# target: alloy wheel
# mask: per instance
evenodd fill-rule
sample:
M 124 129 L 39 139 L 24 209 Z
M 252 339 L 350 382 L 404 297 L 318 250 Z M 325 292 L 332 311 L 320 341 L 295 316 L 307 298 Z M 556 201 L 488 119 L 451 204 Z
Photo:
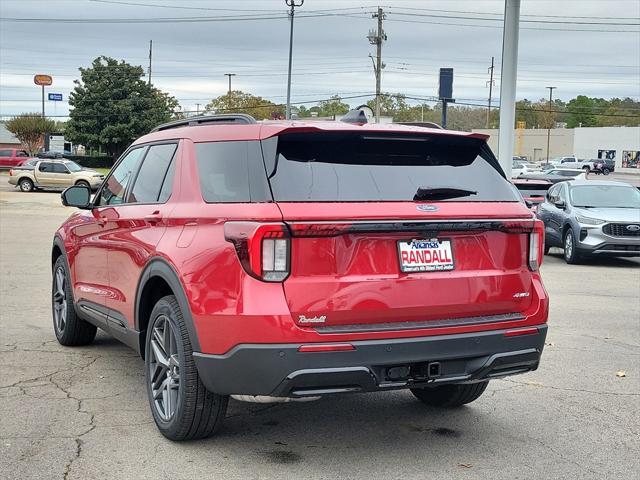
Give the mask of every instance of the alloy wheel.
M 54 283 L 55 291 L 54 289 L 53 300 L 54 314 L 55 326 L 59 333 L 63 333 L 66 324 L 67 312 L 66 285 L 66 275 L 63 268 L 59 267 L 55 272 Z
M 180 371 L 178 347 L 171 322 L 165 315 L 160 315 L 154 323 L 150 345 L 149 380 L 151 384 L 151 388 L 154 406 L 162 420 L 169 421 L 176 412 L 180 389 Z
M 565 244 L 564 248 L 565 258 L 571 258 L 573 253 L 573 237 L 571 233 L 572 232 L 568 232 L 565 237 Z

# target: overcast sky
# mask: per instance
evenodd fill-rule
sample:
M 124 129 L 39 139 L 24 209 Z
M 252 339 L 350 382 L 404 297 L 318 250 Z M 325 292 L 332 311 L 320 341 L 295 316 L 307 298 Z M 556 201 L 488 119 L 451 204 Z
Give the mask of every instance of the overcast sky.
M 96 56 L 105 55 L 146 67 L 150 38 L 153 42 L 153 84 L 175 96 L 185 110 L 192 110 L 227 91 L 227 72 L 236 73 L 232 87 L 280 102 L 285 101 L 289 27 L 284 0 L 0 0 L 0 116 L 40 110 L 40 89 L 32 83 L 34 73 L 52 74 L 55 83 L 46 91 L 64 94 L 64 102 L 47 102 L 47 115 L 65 115 L 68 111 L 67 100 L 80 66 L 87 66 Z M 536 100 L 549 94 L 545 86 L 557 86 L 553 95 L 566 100 L 580 94 L 601 97 L 640 97 L 640 0 L 522 0 L 517 97 Z M 487 70 L 493 55 L 496 59 L 494 103 L 499 95 L 503 0 L 384 0 L 386 42 L 383 48 L 383 90 L 422 98 L 437 95 L 437 74 L 439 67 L 454 67 L 454 96 L 461 102 L 487 104 Z M 367 0 L 307 0 L 297 12 L 295 26 L 292 102 L 315 102 L 338 92 L 344 96 L 370 95 L 376 90 L 369 53 L 376 53 L 365 36 L 377 23 L 371 16 L 377 5 Z M 353 105 L 365 102 L 370 96 L 345 100 Z M 77 20 L 81 22 L 65 23 L 58 20 Z

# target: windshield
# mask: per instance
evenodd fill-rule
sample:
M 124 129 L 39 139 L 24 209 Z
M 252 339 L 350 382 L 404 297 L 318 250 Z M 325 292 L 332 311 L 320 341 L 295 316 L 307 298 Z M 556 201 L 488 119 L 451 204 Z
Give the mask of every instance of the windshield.
M 82 170 L 82 168 L 81 166 L 74 162 L 66 162 L 65 164 L 71 173 L 72 172 L 76 172 Z
M 621 185 L 581 185 L 572 187 L 570 193 L 573 206 L 578 207 L 622 208 L 640 208 L 640 192 L 637 188 Z
M 519 201 L 510 184 L 502 175 L 495 160 L 483 140 L 447 135 L 417 135 L 341 133 L 292 133 L 279 136 L 275 159 L 268 162 L 267 169 L 274 200 L 300 202 L 310 201 L 345 202 L 389 201 L 412 201 L 420 199 L 433 199 L 455 201 Z

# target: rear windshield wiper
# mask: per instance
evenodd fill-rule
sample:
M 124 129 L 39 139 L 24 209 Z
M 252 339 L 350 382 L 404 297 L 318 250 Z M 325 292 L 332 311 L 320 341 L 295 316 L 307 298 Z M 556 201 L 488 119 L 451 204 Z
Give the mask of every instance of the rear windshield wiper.
M 477 194 L 477 191 L 473 191 L 465 189 L 461 189 L 452 187 L 419 187 L 414 196 L 414 201 L 425 200 L 441 200 L 454 198 L 465 197 Z

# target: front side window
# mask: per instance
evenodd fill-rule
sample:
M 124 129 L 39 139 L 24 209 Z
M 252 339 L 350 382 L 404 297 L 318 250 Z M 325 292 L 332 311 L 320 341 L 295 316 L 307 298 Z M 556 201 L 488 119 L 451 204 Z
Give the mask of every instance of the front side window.
M 66 162 L 65 164 L 68 170 L 72 172 L 77 172 L 82 170 L 82 167 L 78 164 L 74 162 Z
M 122 204 L 127 187 L 131 181 L 133 176 L 137 169 L 138 164 L 146 148 L 135 148 L 129 152 L 125 156 L 112 171 L 111 175 L 109 176 L 100 193 L 99 204 L 101 206 Z
M 567 200 L 567 190 L 565 185 L 562 185 L 559 192 L 559 200 L 564 201 L 566 204 Z
M 163 188 L 164 182 L 172 183 L 173 177 L 173 170 L 171 173 L 171 178 L 167 179 L 170 165 L 175 162 L 174 158 L 177 147 L 177 144 L 162 144 L 150 146 L 141 166 L 132 189 L 127 199 L 127 203 L 155 203 L 159 202 L 160 193 Z
M 18 157 L 27 157 L 28 155 L 26 151 L 18 151 L 17 154 Z
M 547 196 L 547 200 L 551 203 L 555 203 L 557 200 L 557 196 L 560 186 L 561 185 L 555 185 L 549 189 Z

